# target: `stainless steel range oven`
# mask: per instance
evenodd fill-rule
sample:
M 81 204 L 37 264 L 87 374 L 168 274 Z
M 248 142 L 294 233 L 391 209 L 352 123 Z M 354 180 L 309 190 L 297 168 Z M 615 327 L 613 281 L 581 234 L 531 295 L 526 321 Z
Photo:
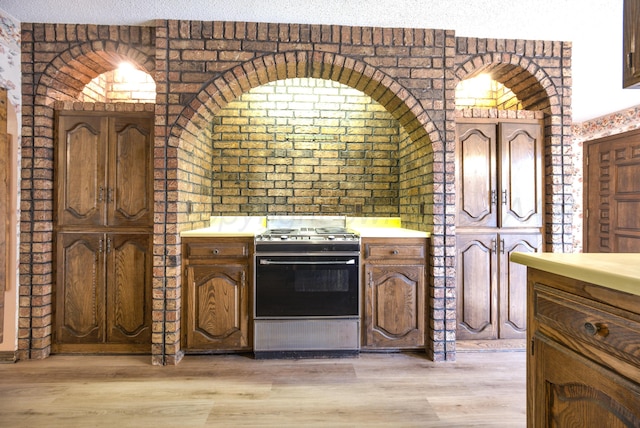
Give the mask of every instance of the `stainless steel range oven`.
M 255 259 L 254 322 L 254 353 L 257 358 L 322 356 L 345 356 L 357 354 L 360 346 L 360 306 L 359 297 L 360 241 L 358 235 L 345 229 L 343 217 L 286 217 L 268 218 L 270 229 L 256 238 Z M 273 227 L 282 225 L 285 221 L 287 227 Z

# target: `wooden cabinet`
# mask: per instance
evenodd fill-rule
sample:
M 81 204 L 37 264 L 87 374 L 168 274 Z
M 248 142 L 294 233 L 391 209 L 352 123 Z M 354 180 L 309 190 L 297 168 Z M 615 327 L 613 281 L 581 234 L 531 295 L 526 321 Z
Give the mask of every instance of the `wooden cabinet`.
M 457 288 L 457 340 L 524 339 L 526 332 L 526 272 L 524 268 L 509 262 L 509 254 L 514 251 L 537 252 L 542 250 L 542 227 L 543 223 L 542 136 L 541 124 L 537 121 L 498 121 L 477 119 L 457 122 L 456 172 L 457 194 L 456 238 Z
M 639 427 L 640 421 L 640 297 L 581 281 L 529 268 L 528 285 L 530 303 L 528 314 L 530 328 L 528 333 L 529 351 L 527 361 L 528 389 L 527 411 L 528 427 L 569 426 L 622 427 Z
M 623 13 L 623 88 L 640 88 L 640 0 L 624 0 Z
M 640 191 L 640 183 L 637 179 L 640 175 L 640 129 L 595 140 L 585 143 L 584 169 L 585 173 L 584 205 L 585 209 L 584 252 L 640 252 Z
M 457 160 L 456 177 L 458 201 L 457 220 L 458 227 L 489 228 L 521 227 L 541 227 L 543 219 L 542 202 L 542 148 L 541 127 L 538 122 L 504 122 L 498 123 L 482 121 L 457 122 Z
M 526 267 L 510 262 L 509 257 L 512 252 L 540 252 L 542 245 L 541 233 L 503 233 L 458 234 L 457 238 L 457 313 L 458 325 L 457 338 L 462 340 L 469 339 L 485 340 L 490 339 L 522 339 L 526 337 Z
M 153 176 L 151 158 L 153 147 L 153 124 L 148 115 L 137 115 L 129 113 L 124 116 L 90 115 L 60 114 L 58 122 L 58 164 L 57 219 L 60 226 L 150 226 L 153 222 L 152 180 Z
M 151 318 L 153 195 L 152 189 L 153 117 L 150 113 L 60 112 L 57 118 L 55 209 L 56 217 L 56 275 L 53 352 L 134 352 L 147 353 L 151 351 Z
M 58 234 L 57 246 L 56 337 L 55 352 L 148 352 L 151 339 L 151 300 L 152 248 L 150 235 L 146 233 L 134 233 L 64 232 Z
M 251 317 L 251 299 L 253 238 L 223 238 L 183 238 L 184 271 L 183 318 L 186 323 L 183 328 L 183 347 L 186 352 L 247 351 L 252 350 Z
M 426 238 L 362 238 L 363 256 L 363 288 L 364 295 L 362 349 L 412 349 L 425 347 L 425 321 L 427 256 L 428 248 Z

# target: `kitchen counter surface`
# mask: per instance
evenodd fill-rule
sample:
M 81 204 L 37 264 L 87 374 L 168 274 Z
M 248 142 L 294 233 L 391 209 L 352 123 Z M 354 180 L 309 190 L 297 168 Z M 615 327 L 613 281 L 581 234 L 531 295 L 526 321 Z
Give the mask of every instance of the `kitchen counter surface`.
M 532 268 L 583 281 L 640 296 L 640 253 L 517 253 L 511 253 L 510 260 L 516 263 L 522 264 Z
M 180 232 L 182 237 L 253 237 L 265 231 L 266 229 L 266 217 L 242 216 L 224 216 L 218 217 L 212 216 L 209 227 Z M 361 237 L 366 238 L 372 237 L 391 238 L 431 237 L 428 232 L 402 228 L 399 218 L 347 218 L 347 227 L 359 233 Z
M 253 237 L 261 233 L 266 230 L 266 217 L 238 216 L 222 216 L 220 217 L 211 217 L 209 227 L 180 232 L 182 237 L 223 237 L 227 236 L 232 237 Z
M 361 238 L 372 238 L 376 237 L 381 238 L 414 238 L 412 237 L 421 238 L 427 238 L 431 235 L 427 232 L 397 227 L 353 227 L 351 228 L 360 234 Z

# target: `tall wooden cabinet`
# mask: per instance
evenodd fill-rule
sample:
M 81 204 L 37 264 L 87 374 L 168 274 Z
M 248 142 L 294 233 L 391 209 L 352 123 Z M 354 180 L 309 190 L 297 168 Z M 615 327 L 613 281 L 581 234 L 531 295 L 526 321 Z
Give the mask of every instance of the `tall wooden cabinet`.
M 584 252 L 640 252 L 640 185 L 638 178 L 640 174 L 640 130 L 636 130 L 595 140 L 585 143 L 584 169 L 585 173 L 584 178 Z
M 623 88 L 640 88 L 640 0 L 624 0 L 623 13 Z
M 523 339 L 526 335 L 526 269 L 508 260 L 511 252 L 536 252 L 542 249 L 543 148 L 541 124 L 537 121 L 525 121 L 501 122 L 479 119 L 457 122 L 457 162 L 456 166 L 457 200 L 457 227 L 456 231 L 457 263 L 457 338 L 461 340 L 470 339 Z
M 151 301 L 153 200 L 152 191 L 153 116 L 146 113 L 87 113 L 61 112 L 58 116 L 56 155 L 56 279 L 54 333 L 54 352 L 150 352 L 151 336 Z

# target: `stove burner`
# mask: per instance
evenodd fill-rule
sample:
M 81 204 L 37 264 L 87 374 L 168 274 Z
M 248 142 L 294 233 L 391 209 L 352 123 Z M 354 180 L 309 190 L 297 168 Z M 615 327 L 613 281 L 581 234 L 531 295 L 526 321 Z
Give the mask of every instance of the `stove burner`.
M 271 229 L 267 231 L 268 234 L 275 235 L 287 235 L 292 233 L 296 231 L 296 229 L 286 228 L 281 228 L 277 229 Z

